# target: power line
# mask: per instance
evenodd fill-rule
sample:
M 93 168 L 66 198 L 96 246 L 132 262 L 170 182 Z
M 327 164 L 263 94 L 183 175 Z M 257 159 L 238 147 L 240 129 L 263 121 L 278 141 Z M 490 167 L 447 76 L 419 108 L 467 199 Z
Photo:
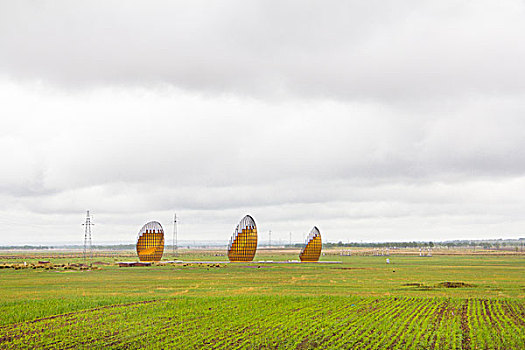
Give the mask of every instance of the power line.
M 178 250 L 178 246 L 177 227 L 177 216 L 175 212 L 174 216 L 173 227 L 173 240 L 172 249 L 173 255 L 175 255 L 175 251 Z
M 93 258 L 92 241 L 91 226 L 95 225 L 91 222 L 90 212 L 87 209 L 86 220 L 82 225 L 85 226 L 84 236 L 84 242 L 83 257 L 85 262 L 86 262 L 89 253 L 89 258 L 92 259 Z

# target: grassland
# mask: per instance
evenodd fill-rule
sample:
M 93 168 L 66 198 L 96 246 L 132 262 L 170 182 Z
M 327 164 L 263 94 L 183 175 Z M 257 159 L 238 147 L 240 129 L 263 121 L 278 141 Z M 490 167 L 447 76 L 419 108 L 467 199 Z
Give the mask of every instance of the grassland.
M 85 271 L 29 269 L 22 270 L 0 269 L 0 348 L 319 348 L 352 348 L 375 349 L 391 348 L 438 349 L 525 349 L 525 259 L 523 255 L 499 256 L 469 255 L 459 256 L 440 255 L 429 258 L 400 255 L 390 256 L 391 264 L 386 264 L 385 257 L 363 256 L 324 256 L 325 260 L 340 260 L 343 264 L 195 264 L 126 268 L 103 264 L 99 270 Z M 15 253 L 0 260 L 27 262 L 45 258 L 57 263 L 74 260 L 76 254 L 58 254 L 52 257 L 25 253 Z M 184 260 L 224 260 L 214 253 L 186 252 Z M 294 254 L 265 252 L 255 259 L 284 260 L 296 258 Z M 94 258 L 99 261 L 108 263 L 131 258 L 105 255 Z

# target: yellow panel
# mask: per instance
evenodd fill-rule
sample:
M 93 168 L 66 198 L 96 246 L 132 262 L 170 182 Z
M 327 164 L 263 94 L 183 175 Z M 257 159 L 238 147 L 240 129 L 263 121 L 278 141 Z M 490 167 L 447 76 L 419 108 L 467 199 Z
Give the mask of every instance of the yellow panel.
M 164 248 L 164 237 L 163 232 L 156 232 L 148 230 L 140 236 L 137 243 L 137 252 L 140 261 L 160 261 L 162 257 Z
M 317 233 L 307 242 L 300 255 L 300 260 L 306 262 L 314 262 L 318 261 L 321 253 L 322 247 L 322 242 L 320 233 Z M 318 230 L 316 228 L 313 229 Z
M 230 261 L 252 261 L 255 255 L 257 246 L 257 228 L 248 228 L 243 230 L 237 236 L 232 244 L 230 249 L 228 252 L 228 257 Z
M 230 242 L 228 249 L 228 257 L 230 261 L 243 261 L 245 262 L 252 261 L 255 255 L 257 247 L 257 230 L 255 222 L 251 216 L 247 215 L 241 221 L 237 227 Z

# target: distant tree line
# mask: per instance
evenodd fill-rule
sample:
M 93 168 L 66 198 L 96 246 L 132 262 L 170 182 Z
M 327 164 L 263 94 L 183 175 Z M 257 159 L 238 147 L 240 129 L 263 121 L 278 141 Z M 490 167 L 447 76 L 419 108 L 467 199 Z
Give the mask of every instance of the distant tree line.
M 16 249 L 25 250 L 40 250 L 61 249 L 83 249 L 83 245 L 65 245 L 47 246 L 37 245 L 39 246 L 33 245 L 11 245 L 9 246 L 0 246 L 0 250 L 18 250 Z M 118 245 L 92 245 L 93 249 L 100 250 L 126 250 L 135 249 L 136 245 L 134 244 L 122 244 Z
M 438 247 L 457 248 L 461 247 L 468 248 L 498 249 L 519 248 L 523 249 L 525 245 L 525 238 L 521 238 L 519 239 L 475 240 L 458 240 L 437 242 L 427 241 L 395 242 L 354 242 L 344 243 L 340 241 L 336 243 L 329 242 L 322 245 L 326 248 L 343 247 L 381 248 L 427 248 Z M 302 244 L 296 244 L 295 247 L 302 247 Z
M 16 246 L 12 245 L 14 246 L 0 246 L 0 250 L 10 250 L 15 249 L 34 250 L 44 250 L 51 249 L 54 247 L 46 246 L 36 246 L 30 245 Z
M 390 248 L 394 247 L 403 248 L 432 247 L 435 246 L 434 242 L 419 242 L 415 241 L 411 242 L 375 242 L 371 243 L 361 242 L 354 242 L 344 243 L 340 241 L 336 243 L 327 242 L 322 245 L 327 248 L 338 247 L 353 247 L 376 248 Z

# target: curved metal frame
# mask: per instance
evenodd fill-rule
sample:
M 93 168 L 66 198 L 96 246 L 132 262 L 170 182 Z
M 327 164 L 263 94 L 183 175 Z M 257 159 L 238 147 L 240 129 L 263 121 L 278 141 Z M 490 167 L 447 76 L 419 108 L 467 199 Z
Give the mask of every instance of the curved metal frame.
M 228 257 L 230 261 L 252 261 L 255 255 L 257 247 L 257 229 L 255 221 L 250 215 L 246 215 L 238 224 L 228 244 Z
M 158 221 L 152 221 L 145 224 L 138 233 L 136 249 L 140 261 L 160 261 L 162 257 L 164 249 L 164 232 L 162 226 Z
M 300 260 L 306 262 L 314 262 L 318 261 L 321 253 L 322 247 L 322 241 L 320 232 L 318 228 L 314 226 L 307 237 L 305 242 L 305 246 L 302 249 L 299 255 Z

